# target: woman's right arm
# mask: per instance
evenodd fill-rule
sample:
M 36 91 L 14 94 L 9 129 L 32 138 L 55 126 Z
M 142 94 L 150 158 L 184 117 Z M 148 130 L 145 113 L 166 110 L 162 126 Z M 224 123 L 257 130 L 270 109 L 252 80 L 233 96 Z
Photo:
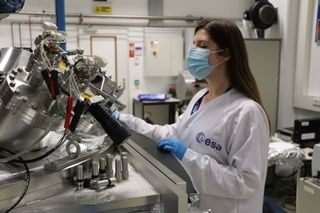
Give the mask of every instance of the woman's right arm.
M 167 138 L 173 138 L 177 137 L 177 127 L 179 122 L 179 118 L 174 124 L 166 125 L 160 126 L 162 125 L 152 125 L 141 119 L 129 114 L 120 113 L 119 120 L 127 124 L 128 127 L 133 130 L 139 133 L 147 136 L 157 141 L 162 138 L 166 137 Z

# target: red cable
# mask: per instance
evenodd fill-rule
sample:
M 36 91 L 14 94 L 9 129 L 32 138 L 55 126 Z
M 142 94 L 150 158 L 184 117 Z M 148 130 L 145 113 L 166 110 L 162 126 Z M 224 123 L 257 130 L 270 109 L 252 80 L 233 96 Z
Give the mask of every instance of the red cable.
M 68 96 L 66 109 L 66 113 L 64 127 L 66 129 L 68 129 L 70 124 L 71 115 L 73 100 L 74 99 L 70 96 Z

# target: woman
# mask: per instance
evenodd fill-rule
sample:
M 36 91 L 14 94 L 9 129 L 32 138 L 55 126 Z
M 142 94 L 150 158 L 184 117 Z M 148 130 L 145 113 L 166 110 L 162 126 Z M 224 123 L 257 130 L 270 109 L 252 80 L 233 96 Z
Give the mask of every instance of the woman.
M 193 43 L 186 60 L 188 70 L 196 79 L 206 79 L 208 87 L 198 92 L 190 102 L 186 110 L 175 124 L 162 126 L 148 124 L 142 120 L 129 115 L 121 114 L 120 119 L 133 129 L 154 139 L 159 140 L 158 145 L 159 149 L 169 151 L 179 158 L 191 177 L 194 184 L 200 193 L 200 209 L 205 210 L 210 209 L 217 213 L 261 213 L 263 200 L 264 188 L 267 166 L 267 158 L 269 138 L 269 128 L 268 119 L 264 110 L 255 80 L 249 68 L 247 54 L 243 38 L 240 31 L 234 23 L 224 19 L 203 20 L 196 28 Z

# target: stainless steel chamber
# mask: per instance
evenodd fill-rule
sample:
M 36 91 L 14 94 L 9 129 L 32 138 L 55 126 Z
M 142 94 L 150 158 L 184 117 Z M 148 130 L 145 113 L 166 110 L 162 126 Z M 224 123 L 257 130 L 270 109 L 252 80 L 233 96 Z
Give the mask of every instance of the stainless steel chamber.
M 31 53 L 32 52 L 22 48 L 10 47 L 8 48 L 1 48 L 0 51 L 0 75 L 5 75 L 11 70 L 16 68 L 20 66 L 26 66 L 28 63 Z

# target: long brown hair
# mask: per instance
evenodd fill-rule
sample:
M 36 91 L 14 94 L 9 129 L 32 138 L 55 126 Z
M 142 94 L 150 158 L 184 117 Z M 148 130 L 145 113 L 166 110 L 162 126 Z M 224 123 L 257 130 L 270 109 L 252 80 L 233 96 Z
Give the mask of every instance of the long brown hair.
M 234 23 L 229 20 L 225 19 L 206 19 L 201 22 L 195 29 L 195 34 L 198 30 L 203 29 L 207 31 L 213 41 L 217 44 L 220 49 L 226 49 L 229 53 L 231 57 L 227 64 L 227 75 L 229 79 L 231 86 L 249 98 L 253 100 L 259 104 L 266 111 L 263 105 L 256 82 L 251 71 L 249 67 L 247 51 L 245 45 L 244 40 L 240 31 L 238 27 Z M 224 52 L 221 54 L 225 54 Z

